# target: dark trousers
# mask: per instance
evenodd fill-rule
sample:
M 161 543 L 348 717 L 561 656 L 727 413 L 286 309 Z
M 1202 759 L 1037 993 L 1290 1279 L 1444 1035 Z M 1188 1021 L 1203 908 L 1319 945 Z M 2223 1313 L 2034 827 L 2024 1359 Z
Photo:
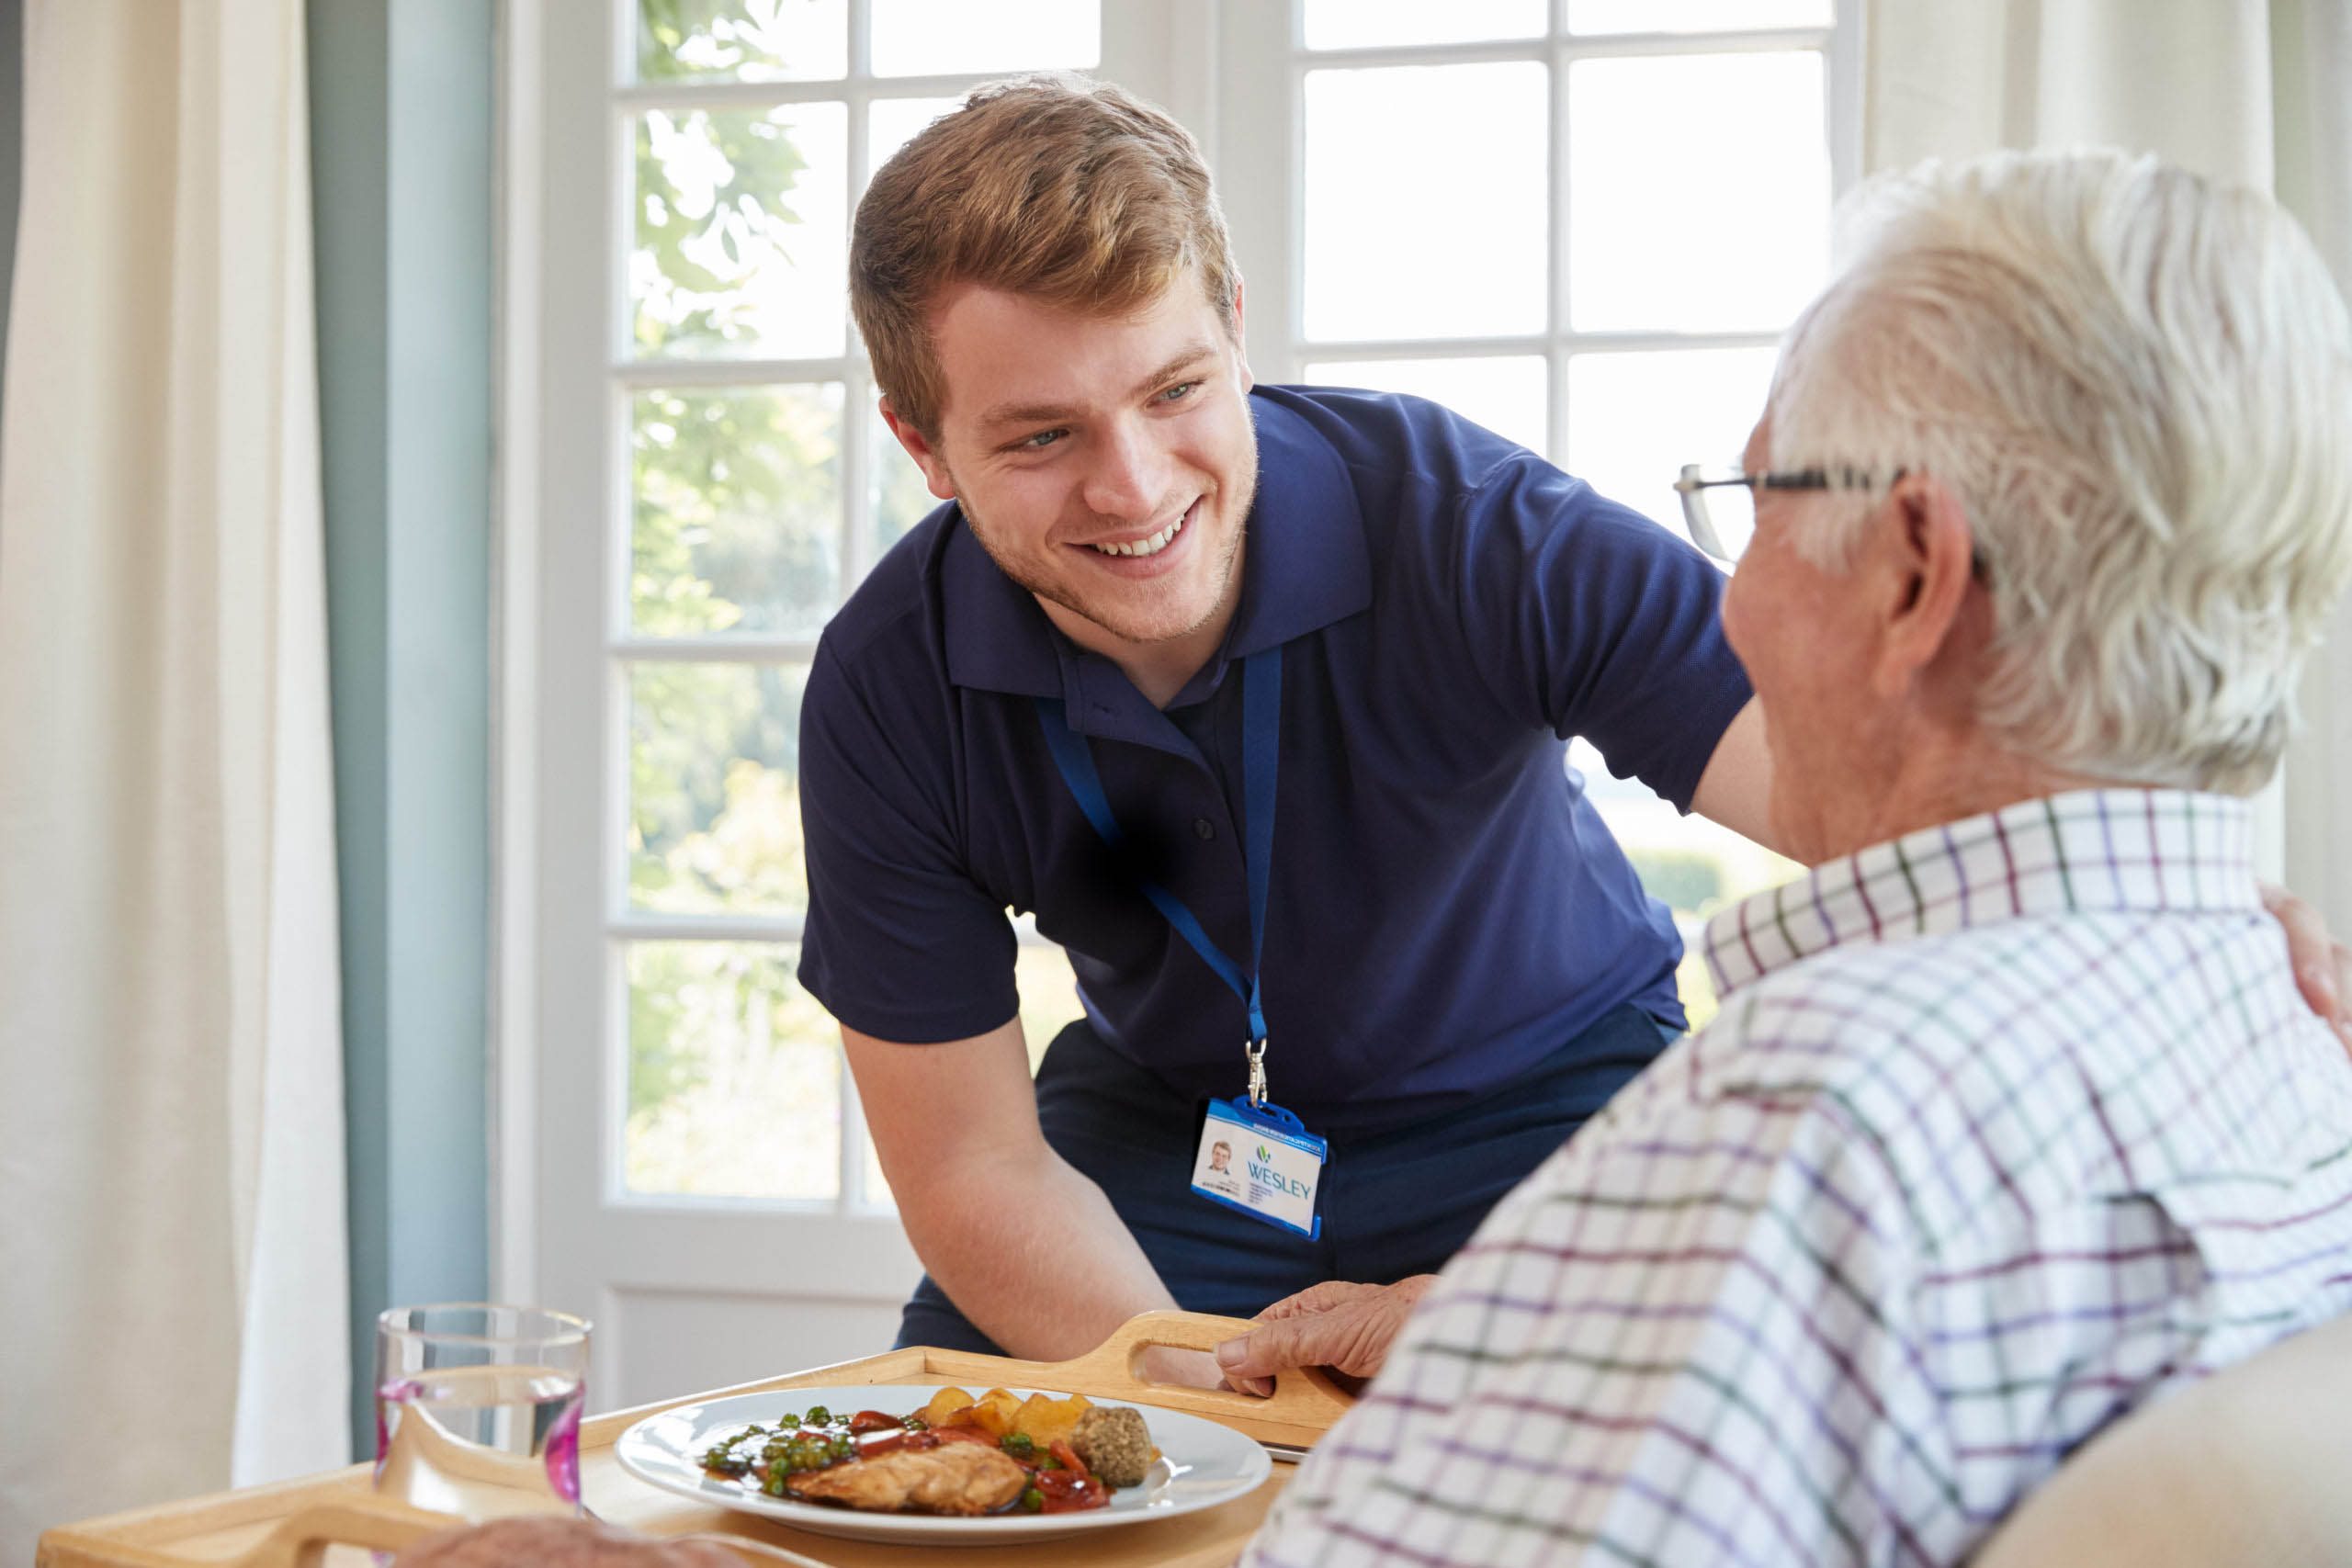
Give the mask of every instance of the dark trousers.
M 1200 1109 L 1108 1048 L 1082 1020 L 1063 1029 L 1046 1054 L 1035 1084 L 1045 1139 L 1065 1160 L 1101 1187 L 1182 1308 L 1245 1318 L 1284 1297 L 1329 1279 L 1383 1283 L 1440 1269 L 1496 1203 L 1676 1037 L 1673 1031 L 1629 1003 L 1607 1014 L 1523 1077 L 1462 1109 L 1377 1134 L 1334 1137 L 1317 1197 L 1323 1235 L 1316 1241 L 1274 1228 L 1197 1196 L 1189 1190 L 1199 1137 Z M 1001 1353 L 926 1275 L 904 1309 L 898 1343 Z

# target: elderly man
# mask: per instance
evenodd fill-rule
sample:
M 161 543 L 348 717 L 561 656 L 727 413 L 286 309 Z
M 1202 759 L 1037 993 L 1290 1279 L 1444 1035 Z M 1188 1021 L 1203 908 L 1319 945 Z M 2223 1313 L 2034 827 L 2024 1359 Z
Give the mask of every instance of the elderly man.
M 2301 999 L 2279 926 L 2261 910 L 2243 800 L 2277 765 L 2298 662 L 2352 569 L 2352 322 L 2304 239 L 2273 207 L 2143 159 L 2009 157 L 1883 186 L 1860 257 L 1794 331 L 1742 476 L 1689 489 L 1694 535 L 1723 543 L 1719 495 L 1755 496 L 1754 535 L 1722 610 L 1769 727 L 1775 835 L 1817 865 L 1809 877 L 1718 917 L 1707 939 L 1724 1007 L 1711 1029 L 1673 1047 L 1503 1201 L 1433 1284 L 1317 1287 L 1222 1358 L 1237 1380 L 1310 1360 L 1386 1368 L 1294 1480 L 1250 1554 L 1255 1563 L 1956 1562 L 2076 1444 L 2156 1392 L 2352 1306 L 2352 1063 Z M 616 1542 L 581 1524 L 532 1522 L 444 1540 L 412 1563 L 686 1562 L 685 1549 Z
M 2245 795 L 2271 775 L 2287 737 L 2297 668 L 2352 570 L 2352 327 L 2309 243 L 2269 202 L 2142 159 L 2010 155 L 1881 187 L 1858 259 L 1794 330 L 1745 463 L 1755 528 L 1722 613 L 1767 716 L 1778 830 L 1816 870 L 1715 918 L 1705 944 L 1724 1000 L 1714 1025 L 1670 1051 L 1504 1202 L 1427 1292 L 1334 1290 L 1226 1353 L 1237 1372 L 1370 1353 L 1399 1299 L 1421 1296 L 1371 1391 L 1285 1491 L 1250 1563 L 1952 1562 L 2092 1432 L 2164 1390 L 2352 1307 L 2352 1071 L 2339 1042 L 2300 1004 L 2286 949 L 2257 902 Z

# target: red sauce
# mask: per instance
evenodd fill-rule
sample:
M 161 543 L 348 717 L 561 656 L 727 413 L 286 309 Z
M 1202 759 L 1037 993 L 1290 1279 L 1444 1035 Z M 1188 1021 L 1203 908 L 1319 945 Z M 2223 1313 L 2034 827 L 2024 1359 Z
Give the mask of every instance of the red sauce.
M 1044 1501 L 1040 1513 L 1050 1514 L 1090 1510 L 1107 1506 L 1110 1500 L 1108 1489 L 1089 1474 L 1066 1470 L 1039 1470 L 1034 1473 L 1032 1484 L 1042 1494 Z
M 929 1431 L 910 1431 L 901 1428 L 891 1433 L 861 1438 L 859 1441 L 859 1458 L 869 1458 L 900 1450 L 921 1450 L 939 1447 L 942 1434 Z

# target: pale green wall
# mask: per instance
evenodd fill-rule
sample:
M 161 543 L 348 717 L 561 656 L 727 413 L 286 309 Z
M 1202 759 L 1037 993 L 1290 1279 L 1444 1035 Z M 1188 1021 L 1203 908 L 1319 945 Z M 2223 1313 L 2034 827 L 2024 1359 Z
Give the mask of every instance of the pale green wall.
M 310 73 L 327 559 L 344 969 L 356 1438 L 360 1455 L 372 1452 L 371 1319 L 387 1303 L 481 1298 L 488 1291 L 488 1085 L 490 652 L 493 88 L 494 0 L 309 0 Z

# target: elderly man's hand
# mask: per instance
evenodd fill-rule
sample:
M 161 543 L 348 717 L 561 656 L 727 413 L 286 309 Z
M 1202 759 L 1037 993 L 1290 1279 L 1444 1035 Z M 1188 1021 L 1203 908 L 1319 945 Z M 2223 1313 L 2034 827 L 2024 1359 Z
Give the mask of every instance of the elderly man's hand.
M 1274 1303 L 1258 1314 L 1261 1325 L 1247 1336 L 1220 1345 L 1216 1354 L 1228 1382 L 1251 1392 L 1267 1392 L 1262 1381 L 1282 1371 L 1308 1366 L 1328 1367 L 1354 1379 L 1367 1379 L 1379 1371 L 1396 1337 L 1436 1276 L 1421 1274 L 1385 1287 L 1337 1281 L 1322 1283 Z
M 743 1568 L 741 1558 L 709 1540 L 664 1541 L 624 1533 L 586 1520 L 541 1517 L 512 1518 L 431 1536 L 399 1553 L 393 1568 Z
M 2317 912 L 2310 905 L 2281 888 L 2263 885 L 2261 890 L 2263 904 L 2284 928 L 2293 967 L 2301 994 L 2313 1011 L 2332 1024 L 2352 1050 L 2352 949 L 2335 940 Z

